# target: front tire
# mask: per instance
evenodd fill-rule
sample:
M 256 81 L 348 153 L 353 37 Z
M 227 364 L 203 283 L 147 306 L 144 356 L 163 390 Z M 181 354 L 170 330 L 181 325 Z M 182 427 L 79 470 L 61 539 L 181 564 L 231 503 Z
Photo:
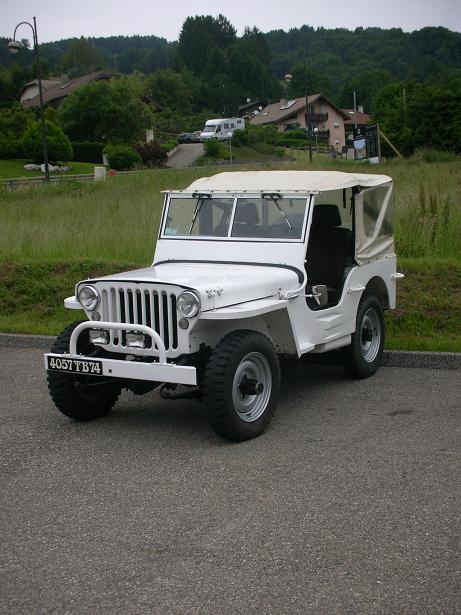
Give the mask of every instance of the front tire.
M 280 369 L 277 355 L 271 341 L 265 336 L 258 332 L 243 330 L 231 333 L 224 337 L 210 356 L 205 372 L 203 387 L 203 400 L 207 407 L 211 424 L 216 433 L 227 440 L 238 442 L 247 440 L 261 434 L 269 425 L 278 400 L 280 388 Z
M 342 349 L 342 363 L 345 370 L 351 377 L 358 378 L 365 378 L 374 374 L 381 365 L 384 345 L 385 331 L 383 312 L 381 305 L 377 298 L 371 295 L 364 294 L 360 301 L 357 313 L 356 324 L 356 331 L 352 334 L 351 343 L 350 345 Z
M 48 386 L 51 397 L 58 410 L 65 415 L 78 421 L 87 421 L 102 417 L 108 413 L 116 402 L 121 392 L 121 386 L 116 380 L 78 374 L 68 374 L 48 369 Z M 59 334 L 52 347 L 51 352 L 61 354 L 68 353 L 71 335 L 77 325 L 85 321 L 76 321 Z M 100 349 L 89 342 L 88 331 L 83 331 L 78 338 L 77 351 L 86 356 L 96 356 Z

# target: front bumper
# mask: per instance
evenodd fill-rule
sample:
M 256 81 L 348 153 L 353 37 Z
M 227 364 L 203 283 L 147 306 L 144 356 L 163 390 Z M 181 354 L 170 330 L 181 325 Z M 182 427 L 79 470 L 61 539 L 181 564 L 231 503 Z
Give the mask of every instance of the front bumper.
M 165 346 L 160 336 L 151 328 L 143 325 L 135 324 L 88 321 L 78 325 L 73 331 L 69 345 L 69 353 L 62 354 L 54 353 L 45 353 L 45 369 L 50 369 L 50 359 L 55 358 L 54 365 L 63 365 L 63 359 L 70 359 L 75 361 L 65 361 L 66 365 L 71 365 L 79 361 L 96 361 L 102 364 L 102 372 L 94 377 L 108 377 L 181 384 L 190 385 L 197 385 L 197 379 L 196 368 L 191 366 L 185 366 L 167 362 Z M 133 360 L 123 360 L 89 356 L 85 356 L 77 353 L 77 343 L 78 337 L 83 330 L 92 328 L 111 329 L 142 332 L 152 337 L 152 355 L 158 358 L 158 362 L 150 363 Z M 60 373 L 83 373 L 76 370 L 56 369 Z M 130 349 L 126 347 L 126 353 L 129 355 Z

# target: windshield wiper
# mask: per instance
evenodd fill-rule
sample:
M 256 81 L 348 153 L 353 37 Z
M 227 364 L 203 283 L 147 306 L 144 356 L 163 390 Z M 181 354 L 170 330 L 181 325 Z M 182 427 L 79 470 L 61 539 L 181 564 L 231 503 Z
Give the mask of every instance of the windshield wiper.
M 191 234 L 197 217 L 200 212 L 200 211 L 205 200 L 205 199 L 209 199 L 212 197 L 209 195 L 204 194 L 206 195 L 200 195 L 198 198 L 196 206 L 194 212 L 191 224 L 189 230 L 189 235 Z
M 285 212 L 278 202 L 278 199 L 282 199 L 281 195 L 277 194 L 262 194 L 262 198 L 272 200 L 285 220 L 290 230 L 293 230 L 293 227 L 288 218 Z

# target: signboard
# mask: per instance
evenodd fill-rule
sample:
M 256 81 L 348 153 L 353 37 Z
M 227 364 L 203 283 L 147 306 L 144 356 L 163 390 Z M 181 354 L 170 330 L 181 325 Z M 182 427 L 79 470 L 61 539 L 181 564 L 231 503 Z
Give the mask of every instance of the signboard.
M 365 127 L 365 138 L 366 144 L 367 158 L 378 158 L 379 160 L 380 154 L 379 128 L 378 124 L 372 124 Z
M 366 143 L 365 133 L 363 128 L 357 126 L 353 131 L 354 156 L 355 160 L 364 160 L 367 158 Z
M 379 124 L 373 124 L 368 126 L 353 128 L 353 139 L 355 154 L 355 160 L 363 160 L 367 159 L 372 163 L 379 163 L 380 155 Z

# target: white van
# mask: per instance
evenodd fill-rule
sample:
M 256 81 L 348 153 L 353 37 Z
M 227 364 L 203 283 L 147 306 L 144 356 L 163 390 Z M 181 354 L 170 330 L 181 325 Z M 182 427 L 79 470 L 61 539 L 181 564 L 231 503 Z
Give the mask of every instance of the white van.
M 206 121 L 205 126 L 200 135 L 200 140 L 205 141 L 211 138 L 215 138 L 219 140 L 231 139 L 234 131 L 238 129 L 245 130 L 245 123 L 243 118 L 227 118 L 225 119 L 211 119 Z

